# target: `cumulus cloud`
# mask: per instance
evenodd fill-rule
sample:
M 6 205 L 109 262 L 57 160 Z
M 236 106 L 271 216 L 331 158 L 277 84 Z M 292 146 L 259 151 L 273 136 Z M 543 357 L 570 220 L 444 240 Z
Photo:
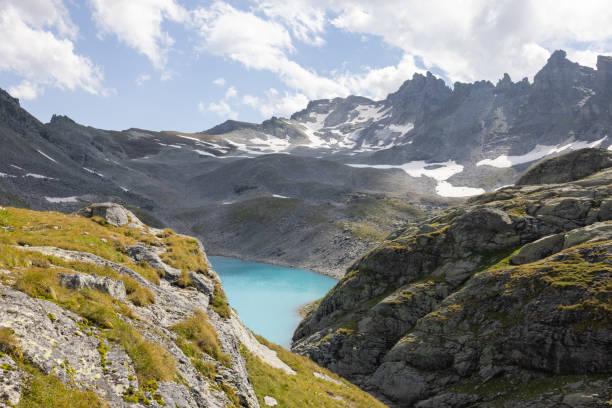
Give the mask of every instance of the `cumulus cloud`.
M 212 112 L 216 114 L 221 117 L 232 119 L 236 119 L 238 116 L 238 112 L 234 111 L 227 101 L 223 100 L 217 102 L 212 102 L 208 105 L 207 110 Z
M 89 0 L 93 11 L 93 18 L 100 31 L 100 35 L 111 34 L 115 36 L 122 42 L 149 58 L 156 68 L 162 69 L 166 66 L 168 49 L 173 45 L 174 39 L 161 27 L 165 21 L 184 22 L 188 21 L 189 15 L 187 11 L 174 0 Z
M 226 91 L 224 98 L 226 100 L 228 100 L 237 97 L 238 94 L 234 86 L 230 86 Z
M 266 16 L 273 20 L 278 21 L 289 27 L 294 37 L 301 41 L 314 46 L 321 46 L 325 44 L 325 40 L 322 35 L 325 33 L 326 15 L 325 9 L 315 6 L 311 0 L 296 0 L 292 2 L 282 2 L 271 0 L 256 0 L 258 10 L 262 11 Z
M 336 15 L 330 22 L 335 26 L 352 33 L 366 34 L 380 36 L 384 41 L 413 55 L 421 57 L 428 67 L 436 67 L 444 71 L 451 80 L 471 81 L 481 79 L 496 80 L 506 71 L 514 78 L 532 77 L 543 64 L 554 49 L 563 48 L 581 55 L 586 51 L 601 51 L 606 43 L 608 50 L 612 39 L 612 26 L 606 22 L 612 20 L 612 11 L 607 2 L 596 0 L 580 3 L 570 0 L 504 0 L 500 1 L 468 0 L 462 2 L 403 0 L 392 0 L 381 2 L 370 0 L 341 0 L 332 2 L 321 2 L 320 5 Z
M 136 78 L 135 83 L 139 86 L 141 86 L 151 79 L 151 75 L 149 74 L 141 74 Z
M 226 90 L 224 96 L 220 101 L 216 102 L 212 102 L 206 105 L 202 102 L 198 102 L 198 110 L 202 113 L 210 112 L 214 113 L 219 116 L 224 118 L 235 119 L 238 117 L 238 112 L 234 109 L 232 105 L 236 101 L 231 101 L 238 98 L 238 93 L 234 86 L 229 86 Z M 225 80 L 223 80 L 223 84 L 225 84 Z
M 9 71 L 22 78 L 22 82 L 9 88 L 11 95 L 29 100 L 35 98 L 48 86 L 71 90 L 82 89 L 90 93 L 106 95 L 109 91 L 102 86 L 103 76 L 101 70 L 90 59 L 75 52 L 72 38 L 76 36 L 77 31 L 61 1 L 57 0 L 29 0 L 17 2 L 0 1 L 0 71 Z
M 286 91 L 282 93 L 273 88 L 265 91 L 263 97 L 260 97 L 249 94 L 244 95 L 241 100 L 241 103 L 259 112 L 264 117 L 269 117 L 274 115 L 287 116 L 304 108 L 309 101 L 307 96 L 298 92 L 291 93 Z
M 212 80 L 213 84 L 214 84 L 218 86 L 224 86 L 226 84 L 226 80 L 224 78 L 220 77 L 221 78 L 218 78 L 213 81 Z
M 303 108 L 309 99 L 316 99 L 343 96 L 358 92 L 367 96 L 382 97 L 395 88 L 404 80 L 418 71 L 411 56 L 407 56 L 396 66 L 370 70 L 364 74 L 343 73 L 331 77 L 323 76 L 291 59 L 295 49 L 290 32 L 277 18 L 285 24 L 289 24 L 295 35 L 302 39 L 307 39 L 324 30 L 321 23 L 308 31 L 304 22 L 308 21 L 309 16 L 318 21 L 324 16 L 324 12 L 316 12 L 309 8 L 307 1 L 299 3 L 308 9 L 284 19 L 280 18 L 283 7 L 273 7 L 272 2 L 259 2 L 260 7 L 271 19 L 265 19 L 249 11 L 239 10 L 224 2 L 216 2 L 207 8 L 201 8 L 193 12 L 193 20 L 198 26 L 202 41 L 201 50 L 242 63 L 246 68 L 273 72 L 291 91 L 281 95 L 276 90 L 269 90 L 256 110 L 284 114 Z

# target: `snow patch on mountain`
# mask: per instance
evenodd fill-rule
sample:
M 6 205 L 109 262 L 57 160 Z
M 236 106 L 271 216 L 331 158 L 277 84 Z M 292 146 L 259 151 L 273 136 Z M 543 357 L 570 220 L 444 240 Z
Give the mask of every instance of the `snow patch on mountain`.
M 476 163 L 477 166 L 481 166 L 486 165 L 499 168 L 506 168 L 521 164 L 530 162 L 541 159 L 547 156 L 569 150 L 576 150 L 584 148 L 592 148 L 598 146 L 608 138 L 606 136 L 593 142 L 578 141 L 563 145 L 550 146 L 544 145 L 538 145 L 531 151 L 523 155 L 511 156 L 505 155 L 501 155 L 494 159 L 485 159 Z
M 45 196 L 45 198 L 48 202 L 55 203 L 74 203 L 78 202 L 78 197 L 76 196 L 62 197 L 49 197 Z
M 399 165 L 379 165 L 357 164 L 348 164 L 349 166 L 361 168 L 394 169 L 401 169 L 409 175 L 413 177 L 420 177 L 424 176 L 432 178 L 438 182 L 436 188 L 436 193 L 441 196 L 446 197 L 466 197 L 484 193 L 485 189 L 466 187 L 456 187 L 446 181 L 454 175 L 462 172 L 464 167 L 452 160 L 440 163 L 427 163 L 424 161 L 414 161 Z
M 286 139 L 279 138 L 268 134 L 263 134 L 262 137 L 257 137 L 250 139 L 250 143 L 257 147 L 261 147 L 265 148 L 271 152 L 278 153 L 283 151 L 290 147 L 290 141 Z
M 38 149 L 36 149 L 38 153 L 39 153 L 46 158 L 51 161 L 55 163 L 57 163 L 57 161 L 51 157 L 40 150 Z
M 409 122 L 402 125 L 394 124 L 390 125 L 386 128 L 392 132 L 398 132 L 402 134 L 402 135 L 409 132 L 414 129 L 414 123 Z
M 28 173 L 23 177 L 27 177 L 39 179 L 56 180 L 55 178 L 42 175 L 34 173 Z
M 197 149 L 194 149 L 194 152 L 200 155 L 204 156 L 217 157 L 217 156 L 209 152 Z
M 84 167 L 82 167 L 84 170 L 92 174 L 94 174 L 104 178 L 105 176 L 103 174 L 91 169 Z

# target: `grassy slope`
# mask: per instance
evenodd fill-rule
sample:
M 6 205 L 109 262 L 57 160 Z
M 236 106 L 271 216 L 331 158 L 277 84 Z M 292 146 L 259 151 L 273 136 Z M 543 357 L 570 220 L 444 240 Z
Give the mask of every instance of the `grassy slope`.
M 127 323 L 133 315 L 130 307 L 147 305 L 155 302 L 154 294 L 131 278 L 120 274 L 112 269 L 82 262 L 72 262 L 15 247 L 20 246 L 50 246 L 92 253 L 134 269 L 153 283 L 159 284 L 160 273 L 145 264 L 134 264 L 126 254 L 125 247 L 131 245 L 163 246 L 167 251 L 161 256 L 165 262 L 184 271 L 196 271 L 207 274 L 210 266 L 198 249 L 196 241 L 167 229 L 157 235 L 124 227 L 119 228 L 106 225 L 100 220 L 84 218 L 52 212 L 41 212 L 12 208 L 0 208 L 0 268 L 11 272 L 0 276 L 0 281 L 32 296 L 52 301 L 84 318 L 83 331 L 92 325 L 101 330 L 100 351 L 102 359 L 110 341 L 123 345 L 134 362 L 139 381 L 144 389 L 155 387 L 156 381 L 172 381 L 176 374 L 176 364 L 163 346 L 145 340 L 136 328 Z M 289 376 L 267 365 L 245 351 L 249 374 L 261 404 L 265 395 L 274 396 L 283 407 L 385 407 L 369 395 L 309 360 L 260 339 L 278 352 L 280 357 L 298 372 L 298 376 Z M 12 354 L 30 377 L 20 407 L 66 407 L 65 400 L 76 399 L 91 407 L 107 407 L 94 393 L 73 388 L 25 363 L 17 349 L 13 347 L 16 342 L 8 329 L 0 327 L 0 351 Z M 197 314 L 170 328 L 178 334 L 177 343 L 203 375 L 215 378 L 215 367 L 203 358 L 205 353 L 227 365 L 232 365 L 227 355 L 221 351 L 216 334 L 203 312 Z M 87 273 L 123 280 L 127 288 L 128 298 L 126 303 L 120 302 L 103 293 L 85 290 L 81 292 L 60 287 L 58 273 L 68 273 Z M 221 285 L 217 283 L 212 306 L 222 316 L 229 316 L 229 308 Z M 141 390 L 133 390 L 124 397 L 129 402 L 146 401 Z M 313 372 L 322 373 L 342 382 L 342 386 L 313 376 Z M 223 390 L 232 401 L 232 389 Z
M 278 369 L 272 368 L 244 349 L 242 351 L 247 361 L 249 376 L 261 406 L 265 406 L 264 397 L 271 396 L 277 400 L 280 408 L 324 408 L 341 408 L 345 407 L 358 408 L 366 408 L 386 407 L 382 403 L 371 396 L 337 375 L 306 358 L 290 352 L 277 345 L 271 343 L 257 335 L 259 341 L 277 352 L 278 357 L 298 373 L 293 377 Z M 334 381 L 316 377 L 314 373 L 323 374 Z

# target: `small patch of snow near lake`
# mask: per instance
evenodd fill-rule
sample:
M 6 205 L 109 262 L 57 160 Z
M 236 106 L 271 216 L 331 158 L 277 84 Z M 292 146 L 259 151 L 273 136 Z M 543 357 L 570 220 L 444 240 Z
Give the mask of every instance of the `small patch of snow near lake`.
M 290 197 L 285 196 L 276 194 L 273 194 L 272 197 L 277 198 L 285 199 L 289 199 Z
M 511 156 L 505 155 L 501 155 L 494 159 L 485 159 L 480 161 L 475 165 L 479 166 L 486 165 L 499 168 L 508 168 L 520 164 L 532 162 L 553 154 L 562 152 L 566 150 L 576 150 L 584 148 L 593 148 L 598 146 L 607 139 L 607 135 L 601 139 L 590 143 L 583 141 L 579 141 L 560 146 L 538 145 L 531 151 L 523 155 Z
M 63 197 L 49 197 L 45 196 L 45 198 L 48 202 L 55 203 L 74 203 L 78 202 L 78 198 L 77 196 Z

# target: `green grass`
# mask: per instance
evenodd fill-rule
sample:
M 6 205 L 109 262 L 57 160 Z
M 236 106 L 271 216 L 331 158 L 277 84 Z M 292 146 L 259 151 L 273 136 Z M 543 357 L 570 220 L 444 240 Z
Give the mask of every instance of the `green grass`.
M 227 300 L 226 295 L 219 281 L 215 281 L 213 297 L 211 304 L 213 310 L 217 313 L 223 318 L 229 318 L 231 314 L 231 309 Z
M 48 269 L 42 268 L 31 268 L 17 276 L 14 288 L 24 292 L 33 297 L 41 298 L 52 301 L 86 319 L 85 324 L 91 323 L 101 329 L 107 338 L 123 346 L 133 362 L 139 380 L 143 383 L 151 380 L 166 381 L 171 381 L 176 373 L 176 363 L 173 358 L 163 346 L 146 340 L 138 331 L 120 317 L 120 313 L 126 315 L 130 313 L 121 303 L 104 293 L 89 290 L 75 291 L 64 288 L 59 285 L 58 273 L 63 272 L 61 268 Z
M 381 408 L 386 406 L 373 397 L 331 372 L 319 366 L 307 358 L 294 354 L 257 336 L 258 340 L 270 348 L 276 351 L 280 359 L 296 371 L 298 375 L 288 375 L 283 371 L 272 367 L 266 364 L 242 347 L 241 351 L 247 362 L 248 373 L 261 407 L 266 406 L 264 402 L 264 396 L 271 396 L 277 400 L 280 408 Z M 314 372 L 324 374 L 340 382 L 342 385 L 336 384 L 326 380 L 315 377 Z
M 230 356 L 222 351 L 218 339 L 217 332 L 209 321 L 207 316 L 202 310 L 196 310 L 193 317 L 173 325 L 170 329 L 179 335 L 179 340 L 177 343 L 186 355 L 197 360 L 201 359 L 201 353 L 205 353 L 229 368 L 232 366 Z
M 97 394 L 90 390 L 80 390 L 71 388 L 65 384 L 53 375 L 45 375 L 39 370 L 32 367 L 21 365 L 30 376 L 25 385 L 18 408 L 108 408 L 108 404 L 99 398 Z
M 21 353 L 18 340 L 13 330 L 7 327 L 0 327 L 0 353 L 8 354 L 13 356 L 17 358 L 21 358 Z

